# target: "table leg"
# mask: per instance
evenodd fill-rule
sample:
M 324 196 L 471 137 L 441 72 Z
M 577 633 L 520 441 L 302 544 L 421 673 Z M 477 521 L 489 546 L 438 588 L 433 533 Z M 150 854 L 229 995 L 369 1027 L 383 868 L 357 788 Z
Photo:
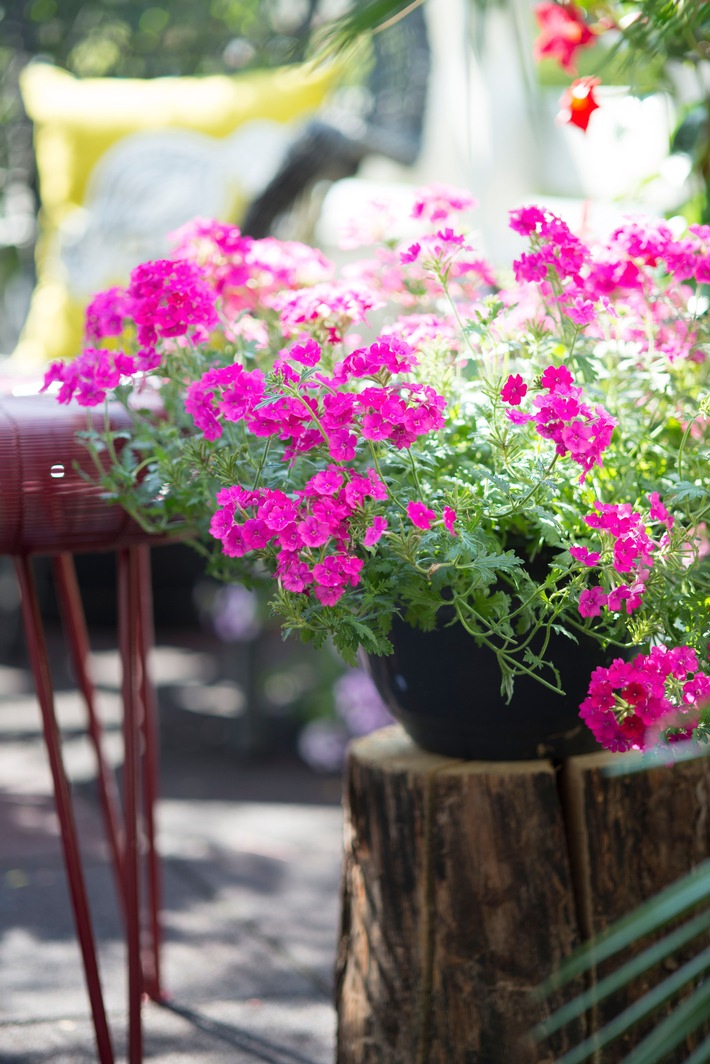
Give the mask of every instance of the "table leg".
M 141 697 L 143 708 L 142 724 L 143 728 L 142 757 L 143 809 L 146 844 L 147 921 L 149 934 L 149 944 L 144 952 L 144 989 L 156 1001 L 165 997 L 160 978 L 160 947 L 161 941 L 160 914 L 162 901 L 159 857 L 156 842 L 155 811 L 157 803 L 158 777 L 158 725 L 155 692 L 149 673 L 149 655 L 154 642 L 149 546 L 142 545 L 132 549 L 135 553 L 135 561 L 138 569 L 140 638 L 138 647 L 141 664 Z
M 139 594 L 138 570 L 134 552 L 128 549 L 118 551 L 118 637 L 123 669 L 122 689 L 124 710 L 123 734 L 124 742 L 124 817 L 125 831 L 124 892 L 126 908 L 126 929 L 128 968 L 129 1063 L 142 1064 L 142 1049 L 141 1002 L 143 987 L 141 960 L 140 895 L 140 840 L 138 820 L 138 790 L 140 778 L 140 757 L 139 748 L 142 726 L 140 688 L 141 683 Z
M 53 782 L 56 809 L 59 820 L 61 840 L 78 941 L 82 955 L 99 1057 L 101 1064 L 114 1064 L 114 1055 L 103 1000 L 94 935 L 91 920 L 71 799 L 71 793 L 62 758 L 61 739 L 56 717 L 51 675 L 44 632 L 31 562 L 27 556 L 13 556 L 21 594 L 21 607 L 29 657 L 42 716 L 44 735 Z
M 95 692 L 88 670 L 88 661 L 90 649 L 86 623 L 73 557 L 69 554 L 63 553 L 52 558 L 55 581 L 60 610 L 78 686 L 82 693 L 87 708 L 87 730 L 94 749 L 97 761 L 98 787 L 109 846 L 112 857 L 121 906 L 126 907 L 123 892 L 124 877 L 123 864 L 123 833 L 121 824 L 120 805 L 114 774 L 104 755 L 101 723 L 96 709 Z

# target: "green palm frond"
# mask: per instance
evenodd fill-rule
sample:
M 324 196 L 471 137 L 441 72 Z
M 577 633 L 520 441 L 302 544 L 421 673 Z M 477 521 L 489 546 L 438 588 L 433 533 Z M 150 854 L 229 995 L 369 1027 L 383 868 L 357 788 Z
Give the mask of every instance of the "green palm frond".
M 351 11 L 328 23 L 321 32 L 316 43 L 319 52 L 328 55 L 341 53 L 357 43 L 363 36 L 384 30 L 399 19 L 404 17 L 412 10 L 420 6 L 425 0 L 366 0 L 356 4 Z
M 580 1064 L 591 1059 L 599 1059 L 598 1054 L 639 1025 L 655 1016 L 664 1005 L 668 1014 L 656 1019 L 650 1031 L 646 1028 L 638 1043 L 623 1059 L 623 1064 L 662 1064 L 671 1052 L 694 1036 L 707 1024 L 710 1013 L 710 947 L 707 942 L 710 929 L 710 860 L 646 902 L 579 950 L 553 974 L 540 990 L 544 997 L 580 976 L 586 976 L 592 985 L 560 1008 L 535 1029 L 535 1037 L 540 1042 L 585 1014 L 593 1016 L 600 1003 L 629 987 L 634 981 L 656 970 L 660 971 L 656 983 L 630 1005 L 562 1057 L 557 1064 Z M 626 949 L 636 950 L 648 936 L 656 936 L 671 923 L 672 928 L 599 980 L 597 969 L 612 958 L 619 958 Z M 686 1064 L 699 1064 L 710 1059 L 710 1037 L 706 1037 L 686 1059 Z

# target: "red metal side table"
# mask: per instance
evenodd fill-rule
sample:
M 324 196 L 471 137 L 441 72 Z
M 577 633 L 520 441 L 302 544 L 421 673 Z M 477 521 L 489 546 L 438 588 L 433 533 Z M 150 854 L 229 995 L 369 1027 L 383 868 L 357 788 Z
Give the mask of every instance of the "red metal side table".
M 63 407 L 46 395 L 26 396 L 0 396 L 0 553 L 12 555 L 20 587 L 23 624 L 42 717 L 69 889 L 101 1064 L 114 1064 L 114 1055 L 101 987 L 96 948 L 68 779 L 65 771 L 45 636 L 31 560 L 33 555 L 50 555 L 67 645 L 87 710 L 87 730 L 96 753 L 98 786 L 108 843 L 125 923 L 128 975 L 129 1063 L 140 1064 L 143 1058 L 141 1008 L 143 995 L 160 1000 L 160 880 L 154 816 L 158 776 L 156 704 L 146 661 L 153 641 L 149 545 L 160 541 L 144 533 L 120 508 L 102 501 L 99 490 L 79 474 L 92 472 L 90 458 L 75 434 L 87 426 L 87 412 L 76 407 Z M 89 640 L 73 559 L 78 552 L 117 551 L 118 642 L 123 671 L 123 803 L 119 802 L 114 775 L 102 751 L 102 731 L 88 668 Z M 114 427 L 128 426 L 128 416 L 119 407 L 110 414 Z M 103 411 L 95 415 L 97 428 L 103 421 Z

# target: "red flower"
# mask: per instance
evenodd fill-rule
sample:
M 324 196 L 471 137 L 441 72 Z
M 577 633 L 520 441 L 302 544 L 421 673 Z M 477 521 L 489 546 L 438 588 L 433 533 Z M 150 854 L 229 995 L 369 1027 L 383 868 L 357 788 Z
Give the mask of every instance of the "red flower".
M 594 90 L 600 83 L 600 79 L 595 77 L 584 77 L 575 80 L 564 93 L 560 101 L 560 111 L 558 115 L 558 122 L 567 123 L 577 126 L 586 132 L 592 114 L 599 106 L 594 94 Z
M 534 53 L 537 60 L 548 57 L 556 60 L 568 74 L 575 74 L 574 57 L 579 49 L 589 45 L 593 42 L 595 35 L 584 20 L 583 12 L 571 3 L 558 3 L 546 0 L 535 7 L 535 15 L 541 31 L 534 45 Z

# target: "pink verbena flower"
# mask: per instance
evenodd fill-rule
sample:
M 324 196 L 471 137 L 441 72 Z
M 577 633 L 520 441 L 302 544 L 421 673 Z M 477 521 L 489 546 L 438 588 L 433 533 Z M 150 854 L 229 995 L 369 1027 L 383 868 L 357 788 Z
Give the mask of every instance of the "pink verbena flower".
M 133 301 L 124 287 L 113 287 L 95 295 L 85 309 L 85 335 L 89 341 L 96 342 L 108 336 L 119 336 L 123 331 L 126 320 L 131 319 L 133 308 Z
M 583 590 L 580 594 L 578 606 L 579 613 L 584 617 L 592 617 L 601 615 L 601 608 L 606 605 L 608 600 L 606 594 L 600 586 L 596 586 L 589 589 Z
M 211 520 L 209 533 L 221 542 L 223 554 L 232 557 L 240 557 L 250 552 L 255 552 L 270 560 L 276 578 L 286 590 L 296 594 L 313 592 L 321 604 L 331 606 L 340 600 L 347 586 L 357 586 L 364 562 L 353 553 L 353 536 L 350 526 L 353 517 L 361 510 L 367 498 L 386 499 L 386 487 L 372 468 L 361 474 L 352 469 L 331 467 L 312 476 L 304 488 L 289 495 L 278 489 L 263 488 L 251 492 L 236 484 L 217 493 L 218 508 Z M 374 545 L 386 529 L 386 519 L 375 516 L 364 538 L 365 547 Z
M 659 492 L 651 492 L 648 496 L 650 504 L 650 516 L 652 520 L 659 521 L 663 523 L 669 531 L 673 528 L 674 518 L 669 513 L 664 504 L 660 500 Z
M 581 288 L 583 281 L 582 272 L 588 269 L 591 256 L 589 250 L 583 242 L 573 234 L 565 222 L 547 209 L 524 208 L 511 215 L 511 226 L 519 231 L 527 231 L 534 239 L 531 251 L 523 253 L 513 264 L 515 277 L 518 283 L 533 282 L 545 282 L 548 270 L 552 269 L 563 283 L 576 285 Z
M 183 336 L 192 328 L 201 339 L 218 324 L 215 306 L 216 292 L 207 282 L 198 266 L 188 261 L 163 259 L 141 264 L 133 270 L 127 292 L 133 303 L 133 316 L 137 326 L 137 339 L 141 347 L 153 347 L 158 339 Z
M 547 277 L 549 263 L 547 257 L 541 252 L 524 252 L 519 258 L 514 261 L 513 266 L 515 279 L 518 284 L 541 282 Z
M 56 398 L 60 403 L 67 404 L 74 398 L 80 406 L 91 407 L 104 402 L 108 393 L 120 383 L 121 374 L 115 363 L 115 354 L 105 349 L 87 348 L 70 363 L 57 362 L 51 363 L 45 374 L 42 391 L 47 390 L 53 383 L 62 383 Z
M 284 241 L 271 237 L 258 240 L 243 235 L 237 227 L 209 219 L 196 219 L 173 235 L 176 245 L 174 256 L 196 263 L 222 301 L 225 318 L 231 322 L 242 311 L 263 306 L 274 293 L 286 289 L 294 289 L 326 280 L 333 275 L 334 267 L 319 250 L 295 241 Z
M 672 231 L 665 221 L 651 218 L 629 220 L 622 226 L 613 231 L 609 239 L 609 248 L 640 262 L 646 266 L 655 267 L 660 260 L 664 260 L 678 248 L 678 243 L 675 239 Z
M 417 261 L 421 251 L 421 243 L 415 242 L 404 251 L 400 252 L 399 258 L 402 265 Z
M 609 534 L 613 541 L 612 551 L 614 568 L 620 573 L 626 573 L 643 566 L 653 565 L 653 552 L 656 546 L 648 534 L 641 513 L 633 510 L 630 504 L 605 504 L 597 500 L 595 504 L 596 512 L 585 516 L 584 521 L 589 527 L 596 528 Z
M 567 390 L 573 385 L 574 379 L 570 371 L 564 366 L 555 367 L 550 364 L 543 372 L 540 379 L 541 386 L 552 392 L 558 392 Z
M 587 547 L 581 546 L 571 546 L 569 551 L 573 558 L 588 567 L 594 567 L 599 563 L 601 556 L 600 552 L 596 551 L 590 551 Z
M 345 474 L 342 470 L 335 466 L 331 466 L 315 474 L 306 484 L 304 490 L 304 494 L 309 495 L 334 495 L 342 486 Z
M 592 409 L 582 401 L 583 393 L 581 388 L 574 386 L 572 376 L 566 367 L 548 366 L 541 376 L 541 385 L 549 394 L 536 396 L 533 402 L 537 409 L 534 419 L 538 433 L 544 438 L 555 442 L 557 454 L 561 456 L 568 455 L 583 468 L 581 483 L 593 466 L 602 466 L 602 456 L 611 441 L 616 421 L 599 405 Z
M 381 516 L 375 516 L 372 521 L 371 525 L 367 529 L 363 538 L 363 545 L 366 547 L 373 547 L 380 539 L 387 528 L 387 520 Z
M 294 344 L 290 349 L 288 353 L 291 359 L 305 366 L 310 367 L 317 365 L 321 357 L 321 347 L 313 338 L 307 337 L 304 341 Z
M 442 513 L 442 515 L 444 526 L 452 535 L 456 536 L 457 534 L 454 528 L 457 515 L 455 510 L 448 506 L 444 506 Z
M 395 336 L 380 337 L 367 348 L 360 348 L 352 352 L 336 365 L 333 376 L 336 381 L 345 381 L 355 378 L 376 376 L 382 369 L 391 374 L 408 373 L 418 365 L 418 360 L 412 347 L 403 340 Z
M 410 501 L 407 505 L 406 509 L 409 517 L 413 524 L 417 527 L 425 530 L 429 529 L 436 516 L 435 512 L 427 507 L 420 501 Z
M 313 572 L 306 562 L 302 561 L 298 555 L 282 549 L 277 563 L 276 576 L 285 589 L 294 593 L 303 593 L 313 581 Z
M 580 294 L 564 300 L 561 304 L 566 315 L 571 320 L 576 324 L 581 325 L 588 325 L 596 319 L 598 313 L 594 302 Z
M 302 543 L 306 546 L 313 548 L 320 547 L 327 543 L 331 536 L 331 524 L 330 520 L 320 518 L 311 514 L 298 523 L 297 527 Z
M 607 605 L 610 612 L 620 612 L 622 602 L 628 615 L 641 606 L 645 587 L 645 583 L 648 576 L 648 570 L 641 570 L 636 575 L 635 581 L 630 585 L 624 584 L 618 585 L 608 593 Z
M 197 264 L 213 286 L 218 296 L 224 296 L 227 290 L 244 286 L 249 279 L 250 270 L 246 260 L 250 247 L 254 242 L 252 238 L 243 235 L 237 226 L 211 219 L 196 218 L 181 227 L 170 235 L 174 257 L 185 258 Z
M 415 203 L 412 210 L 412 217 L 437 223 L 446 219 L 453 213 L 474 209 L 477 205 L 477 201 L 465 190 L 460 189 L 441 183 L 434 183 L 417 190 Z
M 528 236 L 539 231 L 545 219 L 545 209 L 532 205 L 509 211 L 509 227 L 513 230 L 524 236 Z
M 283 289 L 276 292 L 265 301 L 273 309 L 278 313 L 283 328 L 287 335 L 300 334 L 307 328 L 321 330 L 331 342 L 338 342 L 350 325 L 366 323 L 369 310 L 384 304 L 374 291 L 361 284 L 340 282 L 324 282 L 295 290 Z
M 220 416 L 234 423 L 253 415 L 264 395 L 265 381 L 263 373 L 257 369 L 248 372 L 239 362 L 223 367 L 210 369 L 186 388 L 185 409 L 193 418 L 196 427 L 202 430 L 208 440 L 215 440 L 222 435 Z
M 619 751 L 649 748 L 661 738 L 671 741 L 690 738 L 698 720 L 698 703 L 706 702 L 710 696 L 710 677 L 698 670 L 697 656 L 692 648 L 687 646 L 673 647 L 653 646 L 648 654 L 639 654 L 630 663 L 616 658 L 610 666 L 595 669 L 591 677 L 587 696 L 580 707 L 580 715 L 602 745 L 609 749 Z M 682 696 L 678 698 L 677 685 L 682 682 Z
M 286 494 L 280 491 L 272 490 L 258 507 L 258 516 L 270 530 L 276 533 L 282 533 L 296 522 L 298 514 L 297 506 L 294 500 L 290 499 Z
M 526 394 L 528 389 L 520 374 L 511 375 L 507 379 L 500 392 L 501 397 L 503 401 L 512 405 L 519 405 Z

